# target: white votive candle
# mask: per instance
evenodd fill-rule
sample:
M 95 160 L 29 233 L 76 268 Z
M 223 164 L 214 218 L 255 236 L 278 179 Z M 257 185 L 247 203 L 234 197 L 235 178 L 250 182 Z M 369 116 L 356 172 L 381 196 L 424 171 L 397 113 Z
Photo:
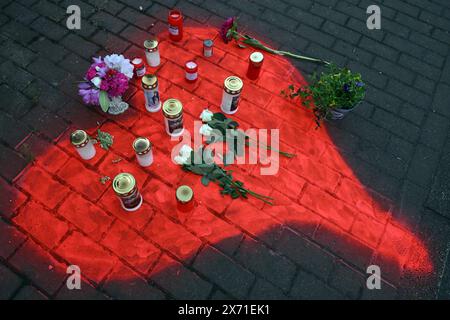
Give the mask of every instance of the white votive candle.
M 83 130 L 77 130 L 73 132 L 72 133 L 70 139 L 75 148 L 82 159 L 87 160 L 91 159 L 95 156 L 96 152 L 96 150 L 90 138 L 87 133 Z
M 134 140 L 133 145 L 133 149 L 135 150 L 137 159 L 139 164 L 143 167 L 147 167 L 151 165 L 153 163 L 153 159 L 152 146 L 150 142 L 147 138 L 141 137 L 139 137 Z

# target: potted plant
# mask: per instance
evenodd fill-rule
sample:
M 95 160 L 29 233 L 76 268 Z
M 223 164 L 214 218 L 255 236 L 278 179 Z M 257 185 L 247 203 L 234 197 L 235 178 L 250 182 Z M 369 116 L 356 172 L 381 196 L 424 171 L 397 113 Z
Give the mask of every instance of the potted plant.
M 313 110 L 316 120 L 317 126 L 320 127 L 321 122 L 325 119 L 332 119 L 334 120 L 343 119 L 345 115 L 356 107 L 365 97 L 365 85 L 361 78 L 361 74 L 353 72 L 347 68 L 338 68 L 335 64 L 330 64 L 325 71 L 321 73 L 320 77 L 313 75 L 312 79 L 313 81 L 311 85 L 302 87 L 295 89 L 293 85 L 288 87 L 288 94 L 283 89 L 282 94 L 291 98 L 300 98 L 302 105 Z

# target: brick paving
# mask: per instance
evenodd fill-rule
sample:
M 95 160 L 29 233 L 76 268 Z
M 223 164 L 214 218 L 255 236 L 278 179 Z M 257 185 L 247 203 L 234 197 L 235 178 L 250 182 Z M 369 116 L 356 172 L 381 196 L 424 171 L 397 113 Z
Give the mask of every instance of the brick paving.
M 318 298 L 341 299 L 450 298 L 450 269 L 448 265 L 450 245 L 450 4 L 445 0 L 378 1 L 382 11 L 382 30 L 368 31 L 365 23 L 367 6 L 374 3 L 365 0 L 227 1 L 212 0 L 180 1 L 109 0 L 81 1 L 4 0 L 0 5 L 0 75 L 0 186 L 0 274 L 2 299 L 127 299 Z M 327 123 L 326 129 L 315 131 L 309 114 L 278 97 L 279 89 L 292 79 L 301 81 L 300 75 L 281 59 L 267 57 L 266 70 L 258 81 L 245 83 L 244 99 L 236 118 L 245 127 L 280 127 L 282 146 L 299 154 L 297 159 L 282 163 L 278 177 L 262 176 L 244 166 L 235 173 L 258 192 L 270 194 L 278 201 L 275 207 L 262 206 L 260 202 L 222 199 L 214 186 L 203 193 L 197 176 L 184 175 L 167 157 L 172 146 L 165 138 L 160 117 L 143 112 L 141 92 L 133 85 L 127 96 L 132 107 L 124 116 L 110 117 L 80 103 L 74 82 L 82 78 L 92 56 L 110 52 L 141 53 L 140 45 L 152 34 L 164 38 L 168 8 L 178 6 L 185 15 L 191 40 L 177 45 L 162 41 L 162 66 L 158 69 L 163 97 L 179 97 L 185 105 L 187 127 L 207 103 L 216 108 L 221 95 L 220 86 L 225 75 L 245 72 L 246 53 L 216 41 L 215 56 L 209 61 L 200 58 L 201 80 L 194 86 L 183 83 L 181 65 L 187 58 L 199 53 L 195 43 L 213 32 L 226 16 L 237 15 L 242 28 L 278 48 L 319 56 L 361 72 L 368 85 L 367 100 L 343 121 Z M 112 189 L 97 182 L 101 174 L 112 176 L 123 169 L 132 172 L 140 182 L 146 202 L 138 214 L 131 215 L 118 210 Z M 91 162 L 80 162 L 68 142 L 68 133 L 77 126 L 93 132 L 97 126 L 120 138 L 108 153 L 97 148 L 97 155 Z M 155 164 L 148 171 L 137 166 L 128 147 L 135 135 L 145 135 L 157 142 Z M 178 215 L 171 200 L 175 186 L 181 182 L 194 185 L 201 205 L 190 215 Z M 82 268 L 83 290 L 68 291 L 64 284 L 67 264 L 78 264 Z M 376 263 L 382 268 L 383 290 L 365 290 L 365 267 Z M 82 11 L 82 30 L 72 32 L 65 27 L 67 5 L 79 4 Z M 318 70 L 317 65 L 290 61 L 304 76 Z M 110 163 L 119 157 L 124 160 L 114 166 Z

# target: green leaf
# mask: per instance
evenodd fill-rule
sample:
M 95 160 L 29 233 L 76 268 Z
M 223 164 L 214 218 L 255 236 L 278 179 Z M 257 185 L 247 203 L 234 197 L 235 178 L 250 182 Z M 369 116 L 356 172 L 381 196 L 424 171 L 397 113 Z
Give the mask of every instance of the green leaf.
M 101 108 L 104 112 L 107 112 L 109 108 L 110 102 L 110 100 L 106 91 L 101 90 L 99 94 L 99 101 Z
M 206 176 L 202 176 L 201 181 L 201 182 L 204 186 L 208 186 L 209 182 L 210 182 L 209 178 L 205 175 Z
M 226 120 L 227 118 L 223 113 L 217 112 L 219 113 L 214 113 L 212 118 L 217 120 L 222 121 Z

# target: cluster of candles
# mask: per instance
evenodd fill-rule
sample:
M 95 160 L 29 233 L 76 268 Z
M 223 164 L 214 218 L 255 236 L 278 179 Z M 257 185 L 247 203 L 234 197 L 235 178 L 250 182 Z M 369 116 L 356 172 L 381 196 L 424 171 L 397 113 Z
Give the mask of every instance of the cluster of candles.
M 158 112 L 161 108 L 165 119 L 166 132 L 171 136 L 180 136 L 183 132 L 183 105 L 178 99 L 168 99 L 161 105 L 159 94 L 158 81 L 156 75 L 147 73 L 145 62 L 142 58 L 137 57 L 132 60 L 136 76 L 141 79 L 141 84 L 145 99 L 145 107 L 148 112 Z M 139 191 L 134 177 L 128 173 L 121 173 L 115 177 L 112 184 L 113 188 L 121 203 L 123 209 L 127 211 L 135 211 L 141 207 L 143 200 Z M 230 76 L 225 79 L 221 107 L 223 113 L 232 114 L 237 112 L 240 96 L 243 86 L 243 82 L 238 76 Z M 95 156 L 96 152 L 95 146 L 87 133 L 83 130 L 76 130 L 71 135 L 71 141 L 82 159 L 89 160 Z M 144 167 L 150 166 L 153 162 L 152 144 L 148 138 L 138 136 L 132 144 L 138 163 Z M 172 41 L 180 41 L 183 37 L 183 16 L 179 10 L 171 10 L 168 17 L 169 37 Z M 147 65 L 153 68 L 158 67 L 161 63 L 158 40 L 154 39 L 144 41 L 145 57 Z M 176 195 L 178 209 L 184 211 L 191 210 L 194 205 L 193 192 L 190 187 L 185 185 L 177 188 Z M 250 80 L 258 79 L 264 58 L 263 54 L 259 52 L 254 52 L 250 55 L 247 76 Z M 186 81 L 191 83 L 198 80 L 198 64 L 193 60 L 185 62 L 185 75 Z M 208 58 L 213 55 L 213 40 L 207 38 L 203 43 L 203 57 Z

